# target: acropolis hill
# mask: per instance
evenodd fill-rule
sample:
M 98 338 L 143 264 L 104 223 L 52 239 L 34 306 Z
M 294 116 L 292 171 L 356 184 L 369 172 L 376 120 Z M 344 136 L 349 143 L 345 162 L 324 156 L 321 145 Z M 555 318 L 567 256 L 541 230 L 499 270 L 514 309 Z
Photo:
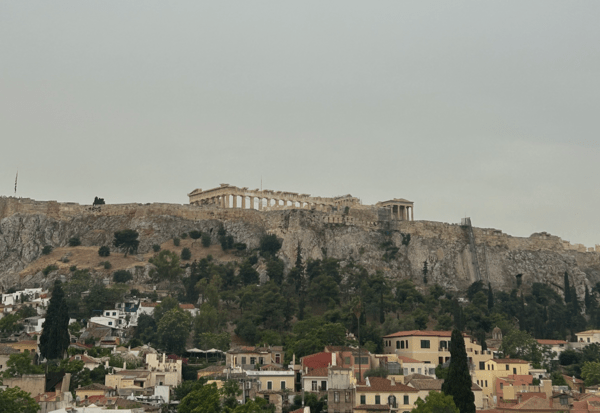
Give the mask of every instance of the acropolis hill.
M 117 262 L 123 254 L 112 253 L 109 260 L 130 270 L 139 284 L 147 282 L 152 244 L 161 244 L 165 248 L 173 248 L 172 239 L 193 230 L 211 234 L 215 244 L 220 225 L 238 242 L 247 244 L 249 250 L 256 248 L 262 235 L 269 233 L 277 235 L 283 242 L 279 255 L 288 269 L 294 264 L 299 244 L 303 260 L 331 257 L 341 260 L 342 265 L 353 262 L 362 264 L 369 272 L 380 271 L 391 279 L 411 279 L 418 285 L 423 284 L 423 267 L 427 263 L 429 283 L 437 283 L 451 290 L 462 291 L 475 280 L 490 282 L 495 289 L 509 290 L 522 283 L 524 289 L 536 282 L 548 283 L 560 291 L 563 284 L 563 273 L 568 273 L 579 295 L 583 296 L 585 286 L 591 287 L 600 280 L 600 245 L 592 249 L 570 243 L 548 233 L 537 233 L 527 237 L 513 237 L 496 229 L 471 227 L 470 220 L 454 223 L 413 220 L 413 202 L 395 198 L 372 205 L 362 205 L 357 198 L 350 196 L 327 198 L 289 192 L 250 190 L 224 184 L 219 187 L 204 191 L 197 189 L 188 194 L 191 204 L 127 204 L 95 206 L 7 197 L 0 197 L 0 286 L 47 284 L 59 276 L 69 277 L 69 266 L 76 264 L 77 249 L 91 251 L 95 261 L 101 261 L 96 253 L 99 246 L 112 244 L 113 232 L 128 228 L 137 230 L 140 234 L 139 255 Z M 60 269 L 45 277 L 40 269 L 52 260 Z M 67 247 L 70 237 L 79 237 L 83 245 L 74 249 Z M 46 244 L 56 248 L 52 256 L 42 256 L 41 251 Z M 264 264 L 261 259 L 256 267 L 265 281 Z M 99 267 L 93 267 L 99 276 L 106 276 Z M 240 260 L 237 256 L 229 255 L 221 259 Z M 69 256 L 67 264 L 59 260 Z M 202 258 L 195 254 L 191 259 Z

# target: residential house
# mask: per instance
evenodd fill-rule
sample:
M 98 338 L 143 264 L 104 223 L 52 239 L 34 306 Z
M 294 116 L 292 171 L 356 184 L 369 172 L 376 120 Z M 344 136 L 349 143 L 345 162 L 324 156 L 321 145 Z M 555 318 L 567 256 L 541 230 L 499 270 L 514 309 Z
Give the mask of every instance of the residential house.
M 329 385 L 328 390 L 328 396 L 327 400 L 328 412 L 335 413 L 351 413 L 355 403 L 355 388 L 357 382 L 351 368 L 347 368 L 335 366 L 330 366 L 328 369 L 328 381 Z
M 529 375 L 529 363 L 525 360 L 504 358 L 502 359 L 492 359 L 485 362 L 480 366 L 480 369 L 474 370 L 471 372 L 472 380 L 482 388 L 484 396 L 491 400 L 496 394 L 496 380 L 499 378 L 505 378 L 512 375 L 515 376 L 524 376 Z
M 159 302 L 141 302 L 138 309 L 137 314 L 138 312 L 138 317 L 142 315 L 143 314 L 150 316 L 152 316 L 154 312 L 154 308 L 160 304 Z
M 275 405 L 276 413 L 281 413 L 284 405 L 290 404 L 290 396 L 294 391 L 295 374 L 293 369 L 287 370 L 249 370 L 245 372 L 249 379 L 257 381 L 258 389 L 256 392 L 256 397 L 262 397 L 270 403 Z
M 187 312 L 193 317 L 197 316 L 199 312 L 199 309 L 194 306 L 194 304 L 179 304 L 179 308 Z
M 4 345 L 0 345 L 0 372 L 7 370 L 7 363 L 10 357 L 10 355 L 14 354 L 18 354 L 21 352 L 20 351 L 11 347 Z
M 550 359 L 555 361 L 558 360 L 560 355 L 564 350 L 568 349 L 568 342 L 564 340 L 539 339 L 538 339 L 536 340 L 538 344 L 545 347 L 556 354 Z
M 418 397 L 418 390 L 414 388 L 395 381 L 393 377 L 389 379 L 377 377 L 367 377 L 364 382 L 359 382 L 356 387 L 356 394 L 354 412 L 359 413 L 366 413 L 375 410 L 380 411 L 399 412 L 410 411 L 415 407 L 415 403 Z
M 383 337 L 385 354 L 394 354 L 430 364 L 433 368 L 450 360 L 450 353 L 451 331 L 427 331 L 413 330 L 411 331 L 402 331 L 388 335 Z M 468 359 L 472 368 L 476 368 L 486 361 L 493 358 L 491 351 L 482 351 L 481 346 L 474 338 L 464 333 L 465 345 Z
M 157 353 L 148 353 L 145 358 L 146 368 L 152 372 L 152 385 L 164 385 L 176 387 L 181 384 L 182 378 L 183 363 L 181 359 L 172 359 L 166 358 L 166 354 L 162 353 L 162 359 Z
M 442 392 L 441 391 L 444 380 L 442 379 L 434 379 L 428 376 L 418 375 L 408 376 L 406 383 L 408 386 L 416 388 L 419 392 L 417 396 L 423 400 L 428 396 L 430 391 Z M 484 401 L 483 393 L 481 387 L 474 383 L 473 382 L 471 388 L 474 395 L 476 409 L 482 409 L 488 406 Z
M 273 364 L 282 365 L 284 358 L 283 346 L 266 346 L 262 347 L 246 346 L 242 346 L 230 350 L 226 352 L 226 366 L 234 368 L 239 367 L 243 370 L 255 370 L 257 365 L 259 366 Z
M 115 388 L 110 387 L 97 383 L 93 383 L 86 386 L 80 387 L 75 390 L 76 397 L 82 400 L 88 399 L 89 397 L 96 396 L 112 397 L 116 395 L 116 391 Z
M 600 330 L 589 330 L 578 333 L 575 334 L 577 338 L 577 343 L 583 343 L 587 344 L 594 343 L 600 343 Z
M 94 358 L 87 355 L 87 351 L 83 354 L 77 354 L 69 358 L 69 361 L 83 361 L 84 363 L 84 368 L 88 368 L 89 370 L 93 370 L 101 365 L 103 363 L 98 359 Z
M 26 351 L 26 350 L 30 352 L 31 353 L 37 353 L 38 351 L 38 344 L 37 340 L 23 340 L 21 341 L 13 342 L 9 342 L 5 343 L 5 345 L 17 350 L 22 353 Z
M 364 380 L 366 372 L 375 366 L 374 357 L 368 350 L 355 348 L 356 347 L 338 346 L 325 346 L 325 352 L 336 353 L 336 366 L 344 367 L 352 369 L 357 380 Z
M 39 316 L 32 316 L 34 317 L 29 317 L 24 320 L 24 331 L 28 332 L 29 333 L 41 333 L 43 328 L 43 325 L 46 319 Z

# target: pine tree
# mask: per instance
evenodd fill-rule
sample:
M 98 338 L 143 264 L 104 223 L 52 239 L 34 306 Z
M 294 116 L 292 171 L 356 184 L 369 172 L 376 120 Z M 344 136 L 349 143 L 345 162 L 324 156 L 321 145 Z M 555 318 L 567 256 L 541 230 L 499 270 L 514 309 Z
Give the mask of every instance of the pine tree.
M 571 294 L 570 289 L 569 280 L 567 272 L 565 272 L 564 275 L 564 299 L 566 304 L 568 304 L 571 300 Z
M 491 283 L 488 283 L 488 310 L 492 310 L 494 306 L 494 297 L 491 285 Z
M 448 371 L 448 377 L 444 382 L 442 386 L 442 393 L 452 396 L 455 403 L 461 413 L 475 413 L 476 410 L 474 400 L 474 395 L 472 391 L 472 381 L 469 369 L 468 360 L 465 347 L 464 339 L 460 330 L 454 329 L 451 338 L 451 358 Z
M 48 360 L 55 359 L 59 359 L 63 357 L 70 343 L 70 338 L 68 330 L 69 317 L 68 310 L 63 290 L 59 281 L 57 281 L 54 287 L 47 311 L 39 346 L 41 355 Z

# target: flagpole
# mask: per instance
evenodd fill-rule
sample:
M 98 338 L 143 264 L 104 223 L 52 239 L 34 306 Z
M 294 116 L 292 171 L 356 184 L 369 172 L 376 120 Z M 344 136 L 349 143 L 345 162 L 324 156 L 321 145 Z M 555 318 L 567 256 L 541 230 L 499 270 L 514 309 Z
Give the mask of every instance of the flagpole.
M 14 192 L 15 198 L 16 196 L 17 190 L 18 174 L 18 168 L 17 171 L 15 181 L 15 185 Z

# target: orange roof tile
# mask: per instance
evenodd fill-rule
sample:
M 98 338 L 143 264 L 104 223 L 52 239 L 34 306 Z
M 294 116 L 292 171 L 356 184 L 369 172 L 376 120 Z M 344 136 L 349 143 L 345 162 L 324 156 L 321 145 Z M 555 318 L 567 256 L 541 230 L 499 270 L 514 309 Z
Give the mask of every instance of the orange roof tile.
M 451 337 L 452 331 L 430 331 L 412 330 L 410 331 L 401 331 L 388 335 L 384 336 L 384 338 L 400 337 L 419 336 L 424 336 L 447 337 Z
M 398 356 L 398 359 L 402 361 L 404 363 L 423 363 L 423 362 L 418 360 L 403 356 Z
M 492 359 L 490 360 L 499 364 L 529 364 L 529 362 L 524 360 L 516 359 L 502 358 L 504 359 Z
M 396 382 L 394 386 L 391 384 L 391 380 L 379 377 L 368 377 L 370 386 L 366 386 L 366 381 L 362 382 L 359 382 L 356 388 L 356 392 L 395 392 L 414 393 L 418 393 L 418 389 Z
M 554 345 L 567 344 L 567 341 L 561 340 L 543 339 L 537 339 L 536 341 L 541 345 Z

